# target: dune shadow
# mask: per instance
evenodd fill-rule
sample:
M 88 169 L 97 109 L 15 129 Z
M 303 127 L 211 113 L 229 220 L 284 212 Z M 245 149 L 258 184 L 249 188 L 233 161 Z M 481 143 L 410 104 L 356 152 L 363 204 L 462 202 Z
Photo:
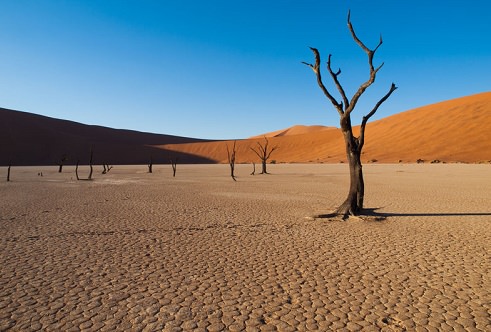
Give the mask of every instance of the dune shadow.
M 438 217 L 461 216 L 491 216 L 491 212 L 451 212 L 447 213 L 443 212 L 428 213 L 422 212 L 424 213 L 408 213 L 386 212 L 382 212 L 376 211 L 382 208 L 364 208 L 362 214 L 367 216 L 374 217 L 384 218 L 393 217 Z

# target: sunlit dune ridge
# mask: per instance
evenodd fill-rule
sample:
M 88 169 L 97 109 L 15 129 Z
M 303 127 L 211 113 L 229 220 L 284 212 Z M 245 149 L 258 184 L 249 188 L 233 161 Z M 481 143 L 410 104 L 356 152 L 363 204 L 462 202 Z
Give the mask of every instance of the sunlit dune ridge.
M 417 108 L 369 123 L 366 130 L 366 141 L 363 153 L 363 162 L 418 162 L 416 160 L 450 162 L 483 162 L 491 160 L 491 92 L 485 92 Z M 343 138 L 339 129 L 321 126 L 293 126 L 293 127 L 256 136 L 249 139 L 237 141 L 237 163 L 258 161 L 257 157 L 251 149 L 259 143 L 264 144 L 266 136 L 270 147 L 278 146 L 269 159 L 278 162 L 323 162 L 336 163 L 346 161 Z M 232 146 L 233 141 L 212 142 L 183 144 L 170 144 L 162 146 L 167 149 L 205 157 L 220 162 L 227 162 L 226 145 Z M 360 128 L 354 127 L 355 133 Z M 353 120 L 358 115 L 354 113 Z

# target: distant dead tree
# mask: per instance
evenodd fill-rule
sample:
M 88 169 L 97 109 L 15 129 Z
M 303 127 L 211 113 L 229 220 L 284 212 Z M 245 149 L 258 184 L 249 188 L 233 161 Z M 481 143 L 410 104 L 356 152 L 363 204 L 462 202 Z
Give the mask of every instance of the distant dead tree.
M 178 157 L 170 157 L 170 162 L 172 166 L 173 172 L 173 177 L 175 177 L 177 168 L 177 165 Z
M 66 154 L 62 154 L 59 164 L 59 168 L 58 172 L 61 173 L 62 171 L 62 167 L 63 169 L 64 164 L 68 159 L 67 160 L 67 156 Z
M 262 165 L 262 170 L 260 174 L 269 174 L 266 169 L 267 161 L 270 157 L 273 151 L 275 151 L 278 147 L 279 146 L 275 146 L 270 149 L 268 148 L 269 142 L 268 140 L 265 136 L 264 139 L 265 141 L 263 145 L 259 142 L 257 142 L 257 147 L 250 147 L 251 150 L 260 158 Z M 254 167 L 254 173 L 255 171 L 255 165 Z
M 153 172 L 153 160 L 152 156 L 150 156 L 150 160 L 148 166 L 148 172 L 151 173 Z
M 90 150 L 90 158 L 89 162 L 90 170 L 88 178 L 90 180 L 92 180 L 93 168 L 93 145 Z
M 255 164 L 256 163 L 252 162 L 253 168 L 253 170 L 250 175 L 255 175 L 256 167 L 255 169 Z
M 311 68 L 316 76 L 318 85 L 324 94 L 330 101 L 339 114 L 341 130 L 343 134 L 345 143 L 350 172 L 350 186 L 348 195 L 346 199 L 335 211 L 332 215 L 342 216 L 343 220 L 347 218 L 351 215 L 356 216 L 362 213 L 364 197 L 364 184 L 361 160 L 361 153 L 365 139 L 365 130 L 367 122 L 375 113 L 378 109 L 389 97 L 397 88 L 393 82 L 388 92 L 378 101 L 370 112 L 362 118 L 359 136 L 355 137 L 353 133 L 350 115 L 354 109 L 359 99 L 368 87 L 372 85 L 375 81 L 376 75 L 383 65 L 383 63 L 374 69 L 373 58 L 377 50 L 382 44 L 382 36 L 377 46 L 372 50 L 367 47 L 357 36 L 350 20 L 350 12 L 348 12 L 347 22 L 350 33 L 355 42 L 368 55 L 369 75 L 367 81 L 363 82 L 349 101 L 348 98 L 337 77 L 341 74 L 341 70 L 334 72 L 331 66 L 331 54 L 329 54 L 327 64 L 327 69 L 343 101 L 338 102 L 332 95 L 325 86 L 322 80 L 320 68 L 320 56 L 319 51 L 315 48 L 310 48 L 314 54 L 315 64 L 303 63 Z
M 78 168 L 80 161 L 81 160 L 77 160 L 75 171 L 76 175 L 76 179 L 79 180 L 80 180 L 79 176 L 78 175 Z
M 103 168 L 102 174 L 106 174 L 114 167 L 109 165 L 109 164 L 104 163 L 102 164 Z
M 89 175 L 87 179 L 83 179 L 79 178 L 78 171 L 78 167 L 80 162 L 81 161 L 77 160 L 75 171 L 77 180 L 92 180 L 93 168 L 93 145 L 90 150 L 90 158 L 89 162 L 90 170 Z
M 11 164 L 10 162 L 9 162 L 7 170 L 7 182 L 11 181 L 10 180 Z
M 236 180 L 234 173 L 236 157 L 236 141 L 234 141 L 232 149 L 232 151 L 229 150 L 228 144 L 226 145 L 227 149 L 227 152 L 228 162 L 230 166 L 232 180 L 233 179 L 235 182 Z

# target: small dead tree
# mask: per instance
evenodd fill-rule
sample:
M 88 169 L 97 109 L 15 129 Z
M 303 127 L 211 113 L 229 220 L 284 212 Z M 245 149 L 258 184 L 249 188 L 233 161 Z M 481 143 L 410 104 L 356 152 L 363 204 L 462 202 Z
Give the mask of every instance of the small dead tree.
M 322 80 L 320 68 L 320 56 L 319 51 L 315 48 L 311 48 L 315 59 L 315 64 L 303 63 L 310 67 L 314 72 L 316 76 L 318 85 L 326 97 L 330 100 L 340 117 L 340 124 L 345 143 L 350 172 L 350 186 L 348 195 L 346 199 L 336 210 L 332 215 L 337 215 L 342 216 L 344 220 L 351 215 L 355 216 L 362 213 L 364 197 L 364 184 L 361 160 L 361 153 L 365 139 L 365 130 L 367 122 L 375 113 L 378 109 L 389 97 L 397 88 L 393 82 L 388 92 L 378 101 L 370 112 L 362 118 L 359 136 L 355 137 L 353 133 L 351 121 L 351 114 L 360 98 L 367 88 L 375 82 L 376 75 L 383 65 L 383 63 L 376 68 L 373 66 L 373 59 L 376 52 L 382 44 L 382 36 L 376 47 L 372 50 L 367 47 L 357 36 L 350 20 L 350 12 L 348 12 L 347 22 L 350 33 L 356 44 L 368 55 L 369 75 L 368 80 L 362 83 L 350 100 L 348 98 L 338 78 L 341 73 L 341 70 L 334 72 L 331 66 L 331 54 L 329 54 L 327 64 L 327 69 L 343 101 L 338 102 L 332 95 L 325 86 Z
M 66 154 L 62 154 L 60 161 L 59 166 L 58 172 L 61 173 L 62 171 L 62 167 L 63 169 L 64 164 L 68 159 L 67 160 L 67 156 Z
M 256 163 L 252 162 L 253 168 L 253 170 L 250 175 L 255 175 L 256 167 L 255 168 L 255 164 Z
M 93 168 L 93 145 L 90 150 L 90 158 L 89 162 L 90 170 L 89 175 L 87 179 L 83 179 L 84 180 L 92 180 Z M 77 180 L 83 180 L 80 178 L 79 177 L 78 172 L 79 160 L 77 160 L 77 162 L 75 170 Z
M 266 169 L 267 161 L 275 150 L 278 149 L 278 146 L 275 146 L 270 149 L 268 148 L 269 142 L 268 140 L 265 136 L 264 139 L 265 141 L 263 145 L 259 142 L 257 142 L 257 147 L 250 147 L 251 150 L 260 158 L 262 165 L 262 170 L 260 174 L 269 174 Z
M 228 145 L 226 146 L 227 148 L 227 152 L 228 162 L 230 166 L 232 180 L 233 179 L 235 182 L 236 180 L 234 173 L 236 157 L 236 141 L 234 141 L 232 149 L 232 151 L 230 151 Z
M 148 173 L 152 173 L 153 171 L 153 160 L 152 156 L 150 156 L 150 160 L 148 166 Z
M 170 160 L 171 166 L 172 164 L 173 173 L 173 177 L 175 177 L 177 168 L 177 164 L 178 158 L 176 157 L 171 157 Z
M 90 170 L 88 178 L 88 180 L 92 180 L 93 168 L 93 145 L 90 150 L 90 158 L 89 162 Z
M 11 163 L 8 164 L 7 173 L 7 182 L 11 181 L 10 180 L 11 167 Z
M 78 173 L 78 168 L 80 160 L 77 160 L 75 171 L 76 175 L 76 179 L 79 180 L 80 180 Z
M 112 166 L 111 166 L 105 163 L 102 164 L 103 168 L 102 174 L 106 174 L 114 167 Z

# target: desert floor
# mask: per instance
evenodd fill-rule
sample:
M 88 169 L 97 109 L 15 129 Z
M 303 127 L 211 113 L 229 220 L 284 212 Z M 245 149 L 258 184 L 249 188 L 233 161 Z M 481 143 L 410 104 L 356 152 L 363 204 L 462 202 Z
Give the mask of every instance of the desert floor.
M 148 174 L 146 166 L 117 166 L 104 176 L 99 165 L 95 170 L 93 181 L 75 181 L 74 167 L 65 167 L 63 174 L 55 167 L 12 167 L 11 182 L 6 182 L 6 167 L 0 168 L 0 330 L 19 331 L 141 331 L 240 331 L 333 331 L 337 330 L 392 331 L 491 331 L 491 165 L 438 164 L 396 165 L 365 165 L 366 206 L 387 217 L 384 221 L 332 221 L 305 217 L 329 211 L 344 199 L 348 189 L 347 165 L 269 165 L 270 175 L 250 176 L 252 165 L 237 165 L 238 182 L 231 181 L 228 165 L 179 165 L 174 179 L 170 165 L 154 165 L 154 173 Z M 81 174 L 87 176 L 87 167 L 82 167 Z

